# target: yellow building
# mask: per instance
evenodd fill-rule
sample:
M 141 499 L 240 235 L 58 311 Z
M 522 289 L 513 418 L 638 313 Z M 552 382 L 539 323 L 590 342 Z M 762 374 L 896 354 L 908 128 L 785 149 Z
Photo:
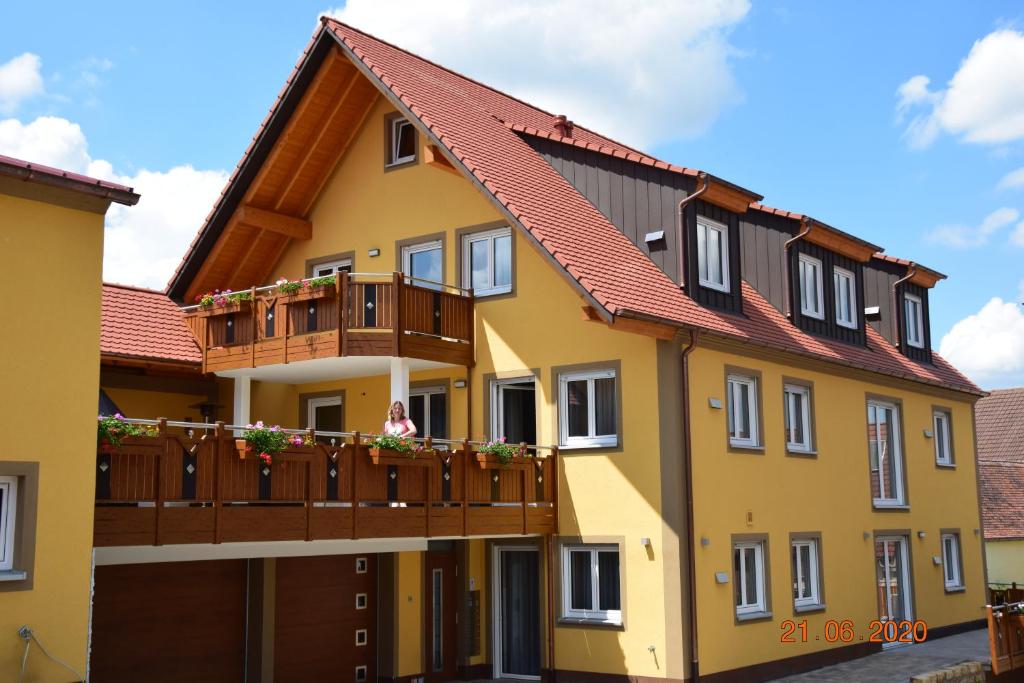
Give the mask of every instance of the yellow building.
M 100 296 L 104 215 L 112 201 L 133 206 L 140 198 L 128 188 L 0 156 L 0 285 L 8 292 L 32 290 L 33 305 L 18 306 L 18 323 L 5 326 L 0 357 L 0 381 L 5 399 L 0 424 L 5 436 L 0 462 L 0 679 L 16 680 L 28 647 L 25 681 L 69 681 L 72 674 L 42 653 L 40 644 L 83 676 L 87 665 L 93 509 L 92 468 L 98 386 L 97 352 L 100 330 Z M 58 447 L 40 426 L 40 416 L 45 416 L 60 434 Z M 44 261 L 55 276 L 42 275 L 38 265 Z
M 96 461 L 95 558 L 91 669 L 96 680 L 388 680 L 410 682 L 556 675 L 560 681 L 759 680 L 873 652 L 894 641 L 938 637 L 979 625 L 986 596 L 971 412 L 980 390 L 931 350 L 928 292 L 943 276 L 812 218 L 764 206 L 759 195 L 704 172 L 669 165 L 333 21 L 325 20 L 163 295 L 129 288 L 105 289 L 102 391 L 108 404 L 154 432 L 102 447 Z M 416 452 L 376 440 L 392 401 L 402 401 L 416 428 Z M 258 443 L 249 423 L 295 427 L 284 450 L 248 451 Z

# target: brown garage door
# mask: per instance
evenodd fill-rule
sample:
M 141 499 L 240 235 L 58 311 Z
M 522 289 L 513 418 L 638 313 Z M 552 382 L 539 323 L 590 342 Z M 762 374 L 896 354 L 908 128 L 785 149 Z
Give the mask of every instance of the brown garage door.
M 241 682 L 244 674 L 246 607 L 246 560 L 142 564 L 96 567 L 92 624 L 91 679 L 98 683 L 140 681 L 154 682 L 187 681 L 191 683 Z
M 349 683 L 376 682 L 376 623 L 377 597 L 376 584 L 377 568 L 375 555 L 278 558 L 276 565 L 275 632 L 274 667 L 275 683 L 284 683 L 328 680 Z

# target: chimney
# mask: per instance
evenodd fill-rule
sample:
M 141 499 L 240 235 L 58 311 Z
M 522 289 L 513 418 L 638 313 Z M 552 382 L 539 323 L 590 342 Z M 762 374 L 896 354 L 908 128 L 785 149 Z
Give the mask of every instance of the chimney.
M 564 138 L 572 138 L 574 125 L 572 121 L 568 120 L 565 115 L 558 115 L 554 117 L 553 126 L 556 132 Z

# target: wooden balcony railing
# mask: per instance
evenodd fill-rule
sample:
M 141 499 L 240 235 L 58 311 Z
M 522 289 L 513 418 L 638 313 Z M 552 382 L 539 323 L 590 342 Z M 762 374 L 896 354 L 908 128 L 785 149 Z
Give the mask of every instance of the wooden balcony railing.
M 986 606 L 989 644 L 992 672 L 996 676 L 1015 670 L 1024 670 L 1024 602 L 1008 602 L 996 605 L 990 604 Z M 1011 677 L 1011 681 L 1019 679 Z
M 419 280 L 400 274 L 350 274 L 342 271 L 329 286 L 307 288 L 293 294 L 281 294 L 275 285 L 247 289 L 248 299 L 219 306 L 184 308 L 186 319 L 202 352 L 204 372 L 208 372 L 297 362 L 318 358 L 346 356 L 404 356 L 461 365 L 473 364 L 474 320 L 472 291 Z
M 444 537 L 555 533 L 557 520 L 557 448 L 543 448 L 506 466 L 481 465 L 470 441 L 425 444 L 442 450 L 394 464 L 374 464 L 365 441 L 359 434 L 303 431 L 318 443 L 311 446 L 294 447 L 275 455 L 270 466 L 251 455 L 240 458 L 230 426 L 152 421 L 136 421 L 158 426 L 157 436 L 125 438 L 119 447 L 102 447 L 97 455 L 94 545 L 111 546 L 334 539 Z

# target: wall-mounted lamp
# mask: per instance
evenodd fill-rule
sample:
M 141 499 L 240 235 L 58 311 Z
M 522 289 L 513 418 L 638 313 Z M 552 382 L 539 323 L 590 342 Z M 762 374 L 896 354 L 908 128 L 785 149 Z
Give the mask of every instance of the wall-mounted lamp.
M 925 439 L 926 438 L 932 438 L 933 436 L 932 430 L 928 429 L 924 429 L 923 431 Z
M 863 539 L 865 540 L 869 540 L 871 537 L 871 533 L 867 531 L 864 531 L 863 534 Z
M 467 385 L 467 381 L 464 379 L 458 379 L 453 382 L 453 386 L 456 388 L 465 388 Z
M 720 399 L 712 397 L 708 399 L 709 406 L 714 409 L 722 409 L 722 403 Z
M 917 535 L 919 539 L 922 539 L 926 538 L 926 532 L 924 531 L 919 531 L 918 530 Z
M 641 537 L 640 541 L 642 546 L 648 549 L 651 545 L 651 541 L 649 537 Z
M 373 257 L 378 257 L 380 254 L 380 249 L 378 248 L 372 248 L 368 250 L 368 256 L 372 258 Z
M 700 542 L 701 546 L 705 547 L 709 545 L 710 545 L 710 540 L 707 536 L 703 536 L 700 538 Z
M 976 536 L 980 534 L 980 529 L 978 528 L 974 528 L 973 531 L 974 535 L 976 535 Z
M 729 577 L 727 572 L 715 572 L 715 579 L 717 584 L 725 584 L 729 583 Z
M 942 564 L 942 561 L 940 556 L 936 555 L 932 557 L 933 563 L 936 567 Z

